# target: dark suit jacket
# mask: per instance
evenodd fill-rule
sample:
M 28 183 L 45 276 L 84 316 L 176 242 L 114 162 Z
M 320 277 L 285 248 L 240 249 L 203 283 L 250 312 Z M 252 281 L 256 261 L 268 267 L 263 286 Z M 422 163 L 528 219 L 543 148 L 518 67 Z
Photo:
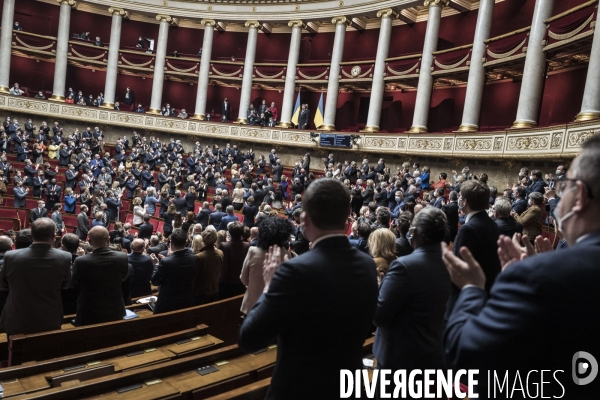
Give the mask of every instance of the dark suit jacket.
M 160 285 L 158 297 L 154 311 L 154 314 L 164 313 L 194 306 L 194 283 L 196 271 L 196 256 L 188 249 L 177 251 L 171 255 L 161 260 L 156 271 L 155 271 L 151 281 L 153 285 Z
M 481 211 L 471 217 L 468 222 L 460 227 L 454 243 L 453 251 L 455 255 L 459 256 L 459 251 L 463 246 L 468 248 L 481 266 L 486 277 L 486 284 L 485 288 L 488 292 L 501 269 L 500 261 L 497 252 L 497 241 L 500 234 L 498 226 L 487 214 L 485 211 Z M 459 293 L 458 288 L 453 285 L 453 290 L 448 303 L 447 315 L 448 317 Z
M 48 210 L 45 208 L 43 208 L 41 214 L 38 208 L 35 208 L 31 210 L 30 215 L 30 221 L 33 222 L 38 219 L 41 218 L 48 218 Z
M 138 233 L 138 238 L 145 239 L 150 239 L 152 235 L 153 229 L 153 225 L 149 222 L 147 223 L 142 223 L 139 228 Z
M 512 210 L 516 212 L 518 214 L 520 214 L 526 210 L 528 206 L 527 201 L 524 199 L 517 199 L 512 205 Z
M 444 343 L 450 368 L 477 368 L 481 370 L 498 369 L 498 376 L 505 376 L 501 371 L 510 370 L 510 376 L 514 378 L 516 370 L 564 370 L 556 376 L 564 386 L 565 398 L 582 399 L 598 398 L 599 383 L 598 378 L 591 384 L 584 386 L 576 386 L 571 378 L 574 353 L 581 351 L 589 352 L 600 361 L 600 341 L 598 337 L 598 322 L 600 318 L 600 269 L 597 264 L 600 257 L 600 232 L 596 232 L 571 247 L 534 256 L 510 266 L 499 275 L 488 297 L 485 291 L 473 287 L 462 289 L 448 323 Z M 544 384 L 544 396 L 561 396 L 562 391 L 550 377 L 551 385 Z
M 9 334 L 28 334 L 61 329 L 63 314 L 63 309 L 61 297 L 61 289 L 69 287 L 71 276 L 71 254 L 57 249 L 52 249 L 50 245 L 41 243 L 34 243 L 30 247 L 5 253 L 3 266 L 0 271 L 0 289 L 8 291 L 8 297 L 0 321 L 0 327 Z
M 373 324 L 378 327 L 373 349 L 380 368 L 401 369 L 445 369 L 442 341 L 445 327 L 444 315 L 451 288 L 450 276 L 442 260 L 440 244 L 434 244 L 417 248 L 411 254 L 398 259 L 392 263 L 380 286 L 379 297 Z
M 458 206 L 457 202 L 450 202 L 441 208 L 446 215 L 448 222 L 448 227 L 450 230 L 450 235 L 452 242 L 455 238 L 458 230 L 459 215 L 458 214 Z
M 498 226 L 501 235 L 505 235 L 511 238 L 516 233 L 522 233 L 523 229 L 523 225 L 515 220 L 511 215 L 507 217 L 503 217 L 499 218 L 495 221 Z
M 128 259 L 125 253 L 114 251 L 107 248 L 99 248 L 89 254 L 77 258 L 73 265 L 73 285 L 79 288 L 79 295 L 77 313 L 75 321 L 78 326 L 114 321 L 122 319 L 125 313 L 121 283 L 128 278 Z
M 128 255 L 128 261 L 133 268 L 133 279 L 130 285 L 131 298 L 151 295 L 152 293 L 150 282 L 154 270 L 154 266 L 150 257 L 139 253 L 132 253 Z
M 86 240 L 88 232 L 89 232 L 90 228 L 90 223 L 89 218 L 85 213 L 81 212 L 80 212 L 77 217 L 77 228 L 76 233 L 80 239 L 81 240 Z
M 227 230 L 227 226 L 230 222 L 234 222 L 239 221 L 239 218 L 237 216 L 233 215 L 225 215 L 221 220 L 217 229 L 217 231 L 222 230 Z
M 266 399 L 330 399 L 339 398 L 339 381 L 340 369 L 362 369 L 362 345 L 371 327 L 377 300 L 377 287 L 375 263 L 371 257 L 352 247 L 346 237 L 338 236 L 325 239 L 316 243 L 311 251 L 283 263 L 276 271 L 267 293 L 261 295 L 256 304 L 245 319 L 240 330 L 239 346 L 246 352 L 256 351 L 277 341 L 277 361 Z M 318 376 L 319 384 L 306 384 Z
M 213 225 L 216 228 L 218 228 L 223 217 L 227 215 L 225 212 L 219 211 L 215 211 L 210 214 L 209 219 L 209 224 Z

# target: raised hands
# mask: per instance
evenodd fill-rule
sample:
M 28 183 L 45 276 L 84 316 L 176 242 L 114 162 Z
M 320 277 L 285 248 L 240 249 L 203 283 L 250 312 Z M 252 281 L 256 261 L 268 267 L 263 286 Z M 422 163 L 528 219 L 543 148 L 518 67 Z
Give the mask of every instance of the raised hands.
M 281 248 L 275 245 L 270 247 L 268 252 L 265 254 L 265 258 L 263 264 L 263 277 L 265 285 L 263 292 L 265 293 L 268 292 L 269 286 L 275 272 L 282 262 L 290 260 L 286 253 L 282 260 L 281 253 Z

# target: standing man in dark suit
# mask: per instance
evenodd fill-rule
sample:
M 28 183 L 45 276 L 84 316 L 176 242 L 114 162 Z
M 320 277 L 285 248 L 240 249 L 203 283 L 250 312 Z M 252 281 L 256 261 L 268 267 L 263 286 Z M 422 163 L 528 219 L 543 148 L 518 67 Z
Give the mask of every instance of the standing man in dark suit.
M 18 181 L 13 189 L 14 197 L 14 207 L 16 208 L 20 208 L 25 207 L 26 201 L 26 197 L 29 191 L 29 189 L 23 187 L 23 183 L 22 181 Z
M 218 228 L 222 219 L 222 218 L 226 216 L 226 212 L 222 212 L 222 205 L 219 203 L 215 205 L 214 210 L 209 216 L 209 224 L 215 226 L 213 227 Z
M 301 106 L 301 110 L 298 119 L 298 128 L 301 129 L 308 129 L 309 118 L 310 112 L 306 103 Z
M 30 221 L 33 222 L 40 218 L 48 218 L 48 211 L 45 207 L 45 205 L 43 200 L 38 200 L 39 201 L 37 203 L 38 207 L 31 210 L 30 213 Z
M 445 326 L 444 316 L 451 287 L 450 277 L 442 259 L 441 245 L 446 233 L 446 215 L 434 207 L 426 207 L 415 216 L 408 234 L 414 251 L 409 255 L 399 258 L 391 263 L 389 270 L 383 278 L 379 291 L 379 297 L 373 325 L 378 326 L 372 353 L 376 356 L 378 368 L 395 370 L 402 369 L 410 370 L 419 369 L 446 369 L 442 345 Z
M 523 225 L 515 220 L 510 214 L 511 210 L 511 206 L 510 202 L 506 199 L 502 198 L 498 198 L 495 202 L 493 208 L 496 221 L 495 221 L 498 226 L 500 234 L 512 238 L 515 233 L 522 233 L 523 229 Z
M 453 249 L 455 255 L 460 256 L 459 249 L 466 246 L 483 268 L 486 278 L 485 289 L 488 293 L 501 268 L 497 252 L 498 247 L 497 242 L 500 235 L 498 226 L 488 215 L 486 211 L 489 205 L 490 192 L 488 186 L 478 180 L 465 181 L 461 186 L 458 204 L 466 216 L 466 221 L 458 230 Z M 449 316 L 459 293 L 459 287 L 453 286 L 453 290 L 448 303 L 447 316 Z
M 217 231 L 223 230 L 227 230 L 228 224 L 232 222 L 236 222 L 240 220 L 239 219 L 235 214 L 234 216 L 234 208 L 232 205 L 228 205 L 226 209 L 226 214 L 221 220 L 217 229 Z
M 561 385 L 551 378 L 544 385 L 544 396 L 549 398 L 588 399 L 597 398 L 600 383 L 598 379 L 584 383 L 581 374 L 582 361 L 588 361 L 587 378 L 597 370 L 597 363 L 590 363 L 590 356 L 582 360 L 580 352 L 586 352 L 600 361 L 600 342 L 598 338 L 598 322 L 600 318 L 600 269 L 597 264 L 600 257 L 600 137 L 596 136 L 582 144 L 582 151 L 574 160 L 563 181 L 557 182 L 557 194 L 561 199 L 555 211 L 556 220 L 569 246 L 565 249 L 553 250 L 524 259 L 510 239 L 505 237 L 500 240 L 500 255 L 504 269 L 493 286 L 488 299 L 486 291 L 486 277 L 481 264 L 474 260 L 467 248 L 460 249 L 462 260 L 445 249 L 443 256 L 453 281 L 461 291 L 447 325 L 445 340 L 445 349 L 451 368 L 494 370 L 498 376 L 505 376 L 503 371 L 509 371 L 511 377 L 515 376 L 516 371 L 553 370 Z M 488 392 L 481 385 L 485 379 L 480 379 L 479 394 Z
M 225 98 L 223 103 L 222 106 L 221 114 L 222 122 L 226 122 L 229 120 L 230 112 L 231 112 L 230 103 L 229 104 L 227 98 Z
M 89 208 L 85 205 L 81 205 L 80 212 L 77 217 L 77 227 L 76 234 L 80 240 L 85 241 L 87 238 L 88 233 L 90 229 L 90 223 L 89 218 L 87 214 Z
M 138 232 L 138 237 L 141 239 L 150 239 L 152 235 L 154 228 L 154 226 L 149 222 L 150 220 L 150 215 L 146 213 L 143 217 L 143 221 L 144 221 L 140 226 Z
M 187 233 L 180 229 L 174 229 L 170 237 L 172 255 L 159 259 L 153 253 L 151 257 L 153 262 L 157 267 L 152 277 L 152 284 L 160 287 L 158 298 L 154 310 L 154 314 L 158 314 L 177 310 L 194 306 L 194 283 L 196 271 L 196 257 L 194 253 L 187 248 Z
M 275 182 L 279 182 L 281 181 L 281 177 L 283 173 L 283 167 L 281 164 L 281 160 L 279 159 L 277 159 L 276 164 L 272 169 L 273 175 L 273 181 Z
M 133 268 L 133 280 L 130 285 L 131 297 L 136 298 L 134 297 L 148 296 L 152 294 L 150 282 L 154 270 L 154 266 L 151 258 L 143 254 L 145 246 L 144 240 L 140 239 L 135 239 L 131 244 L 131 254 L 128 255 L 128 261 Z
M 281 260 L 281 249 L 275 247 L 269 253 L 269 261 L 264 268 L 265 287 L 263 293 L 244 321 L 240 330 L 239 346 L 246 352 L 252 352 L 278 341 L 277 361 L 266 399 L 328 399 L 339 398 L 340 392 L 339 379 L 341 369 L 362 369 L 362 348 L 366 335 L 370 331 L 377 301 L 377 284 L 375 263 L 371 257 L 352 247 L 345 235 L 345 227 L 350 210 L 350 194 L 340 181 L 325 178 L 317 180 L 309 186 L 303 199 L 302 225 L 304 234 L 313 245 L 312 250 L 290 260 Z
M 516 213 L 520 215 L 522 213 L 526 210 L 528 206 L 526 198 L 527 195 L 525 187 L 519 185 L 514 191 L 514 200 L 512 206 L 512 210 L 516 212 Z
M 120 320 L 125 316 L 122 288 L 122 282 L 128 278 L 128 260 L 126 254 L 109 249 L 109 233 L 107 229 L 98 225 L 89 231 L 89 242 L 94 252 L 77 258 L 73 264 L 73 286 L 79 288 L 79 297 L 75 325 L 80 326 Z
M 272 170 L 274 167 L 278 158 L 275 149 L 272 149 L 270 154 L 269 155 L 269 165 Z
M 452 190 L 449 194 L 449 202 L 442 207 L 442 211 L 445 213 L 447 220 L 450 233 L 450 240 L 454 242 L 458 229 L 459 216 L 458 213 L 458 193 Z
M 249 249 L 249 243 L 241 239 L 244 232 L 244 226 L 240 222 L 236 221 L 230 224 L 227 228 L 231 240 L 221 244 L 220 249 L 223 253 L 224 258 L 219 279 L 219 299 L 224 299 L 245 293 L 246 289 L 245 285 L 241 282 L 240 278 L 243 264 Z M 224 217 L 222 221 L 228 218 Z
M 63 309 L 60 290 L 68 287 L 71 279 L 71 255 L 66 252 L 52 248 L 55 237 L 56 225 L 49 218 L 41 218 L 32 223 L 31 230 L 33 241 L 30 247 L 5 253 L 3 266 L 0 270 L 0 290 L 9 290 L 8 298 L 0 319 L 0 326 L 8 335 L 21 334 L 29 334 L 60 329 L 63 317 Z

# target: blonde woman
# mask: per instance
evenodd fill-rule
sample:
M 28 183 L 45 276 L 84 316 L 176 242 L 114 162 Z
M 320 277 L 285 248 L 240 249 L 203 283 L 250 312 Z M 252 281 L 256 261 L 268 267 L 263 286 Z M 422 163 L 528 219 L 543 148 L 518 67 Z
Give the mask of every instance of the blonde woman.
M 389 269 L 389 265 L 396 259 L 395 250 L 396 238 L 392 231 L 386 228 L 375 229 L 369 236 L 368 245 L 369 251 L 375 262 L 379 276 L 385 275 Z
M 204 246 L 203 240 L 201 235 L 195 235 L 193 239 L 191 249 L 194 254 L 198 254 L 200 251 Z
M 234 189 L 232 193 L 232 201 L 234 209 L 234 210 L 239 211 L 243 208 L 244 204 L 244 196 L 245 192 L 240 181 L 239 180 L 236 184 Z
M 225 230 L 221 230 L 217 232 L 217 237 L 216 248 L 220 248 L 221 244 L 227 242 L 228 234 L 229 233 Z
M 145 213 L 145 209 L 141 205 L 142 201 L 140 197 L 135 197 L 132 203 L 134 207 L 133 208 L 133 225 L 137 227 L 139 227 L 143 222 L 143 218 Z

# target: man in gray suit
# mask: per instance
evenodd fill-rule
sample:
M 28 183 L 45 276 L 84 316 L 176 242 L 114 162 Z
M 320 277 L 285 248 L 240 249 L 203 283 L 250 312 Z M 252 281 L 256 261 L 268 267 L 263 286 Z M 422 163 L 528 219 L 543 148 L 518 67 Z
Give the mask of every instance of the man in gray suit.
M 18 181 L 15 186 L 13 190 L 14 194 L 14 207 L 19 208 L 25 207 L 26 201 L 26 197 L 29 191 L 28 187 L 24 189 L 22 181 Z
M 79 214 L 77 217 L 77 228 L 76 233 L 80 240 L 86 241 L 88 233 L 90 229 L 90 223 L 89 219 L 87 215 L 88 207 L 85 205 L 81 205 Z
M 9 290 L 8 298 L 0 320 L 0 326 L 8 335 L 21 334 L 29 334 L 60 329 L 62 324 L 63 312 L 61 297 L 61 289 L 68 287 L 71 279 L 71 255 L 66 252 L 52 248 L 55 236 L 56 226 L 54 222 L 47 218 L 41 218 L 32 223 L 31 232 L 34 241 L 29 248 L 5 252 L 4 264 L 0 272 L 0 290 Z
M 73 264 L 73 286 L 79 288 L 79 294 L 77 311 L 75 322 L 76 326 L 95 324 L 123 319 L 125 312 L 121 285 L 128 277 L 128 263 L 127 254 L 109 249 L 109 233 L 106 228 L 98 226 L 91 229 L 88 234 L 89 242 L 94 252 L 77 258 Z

